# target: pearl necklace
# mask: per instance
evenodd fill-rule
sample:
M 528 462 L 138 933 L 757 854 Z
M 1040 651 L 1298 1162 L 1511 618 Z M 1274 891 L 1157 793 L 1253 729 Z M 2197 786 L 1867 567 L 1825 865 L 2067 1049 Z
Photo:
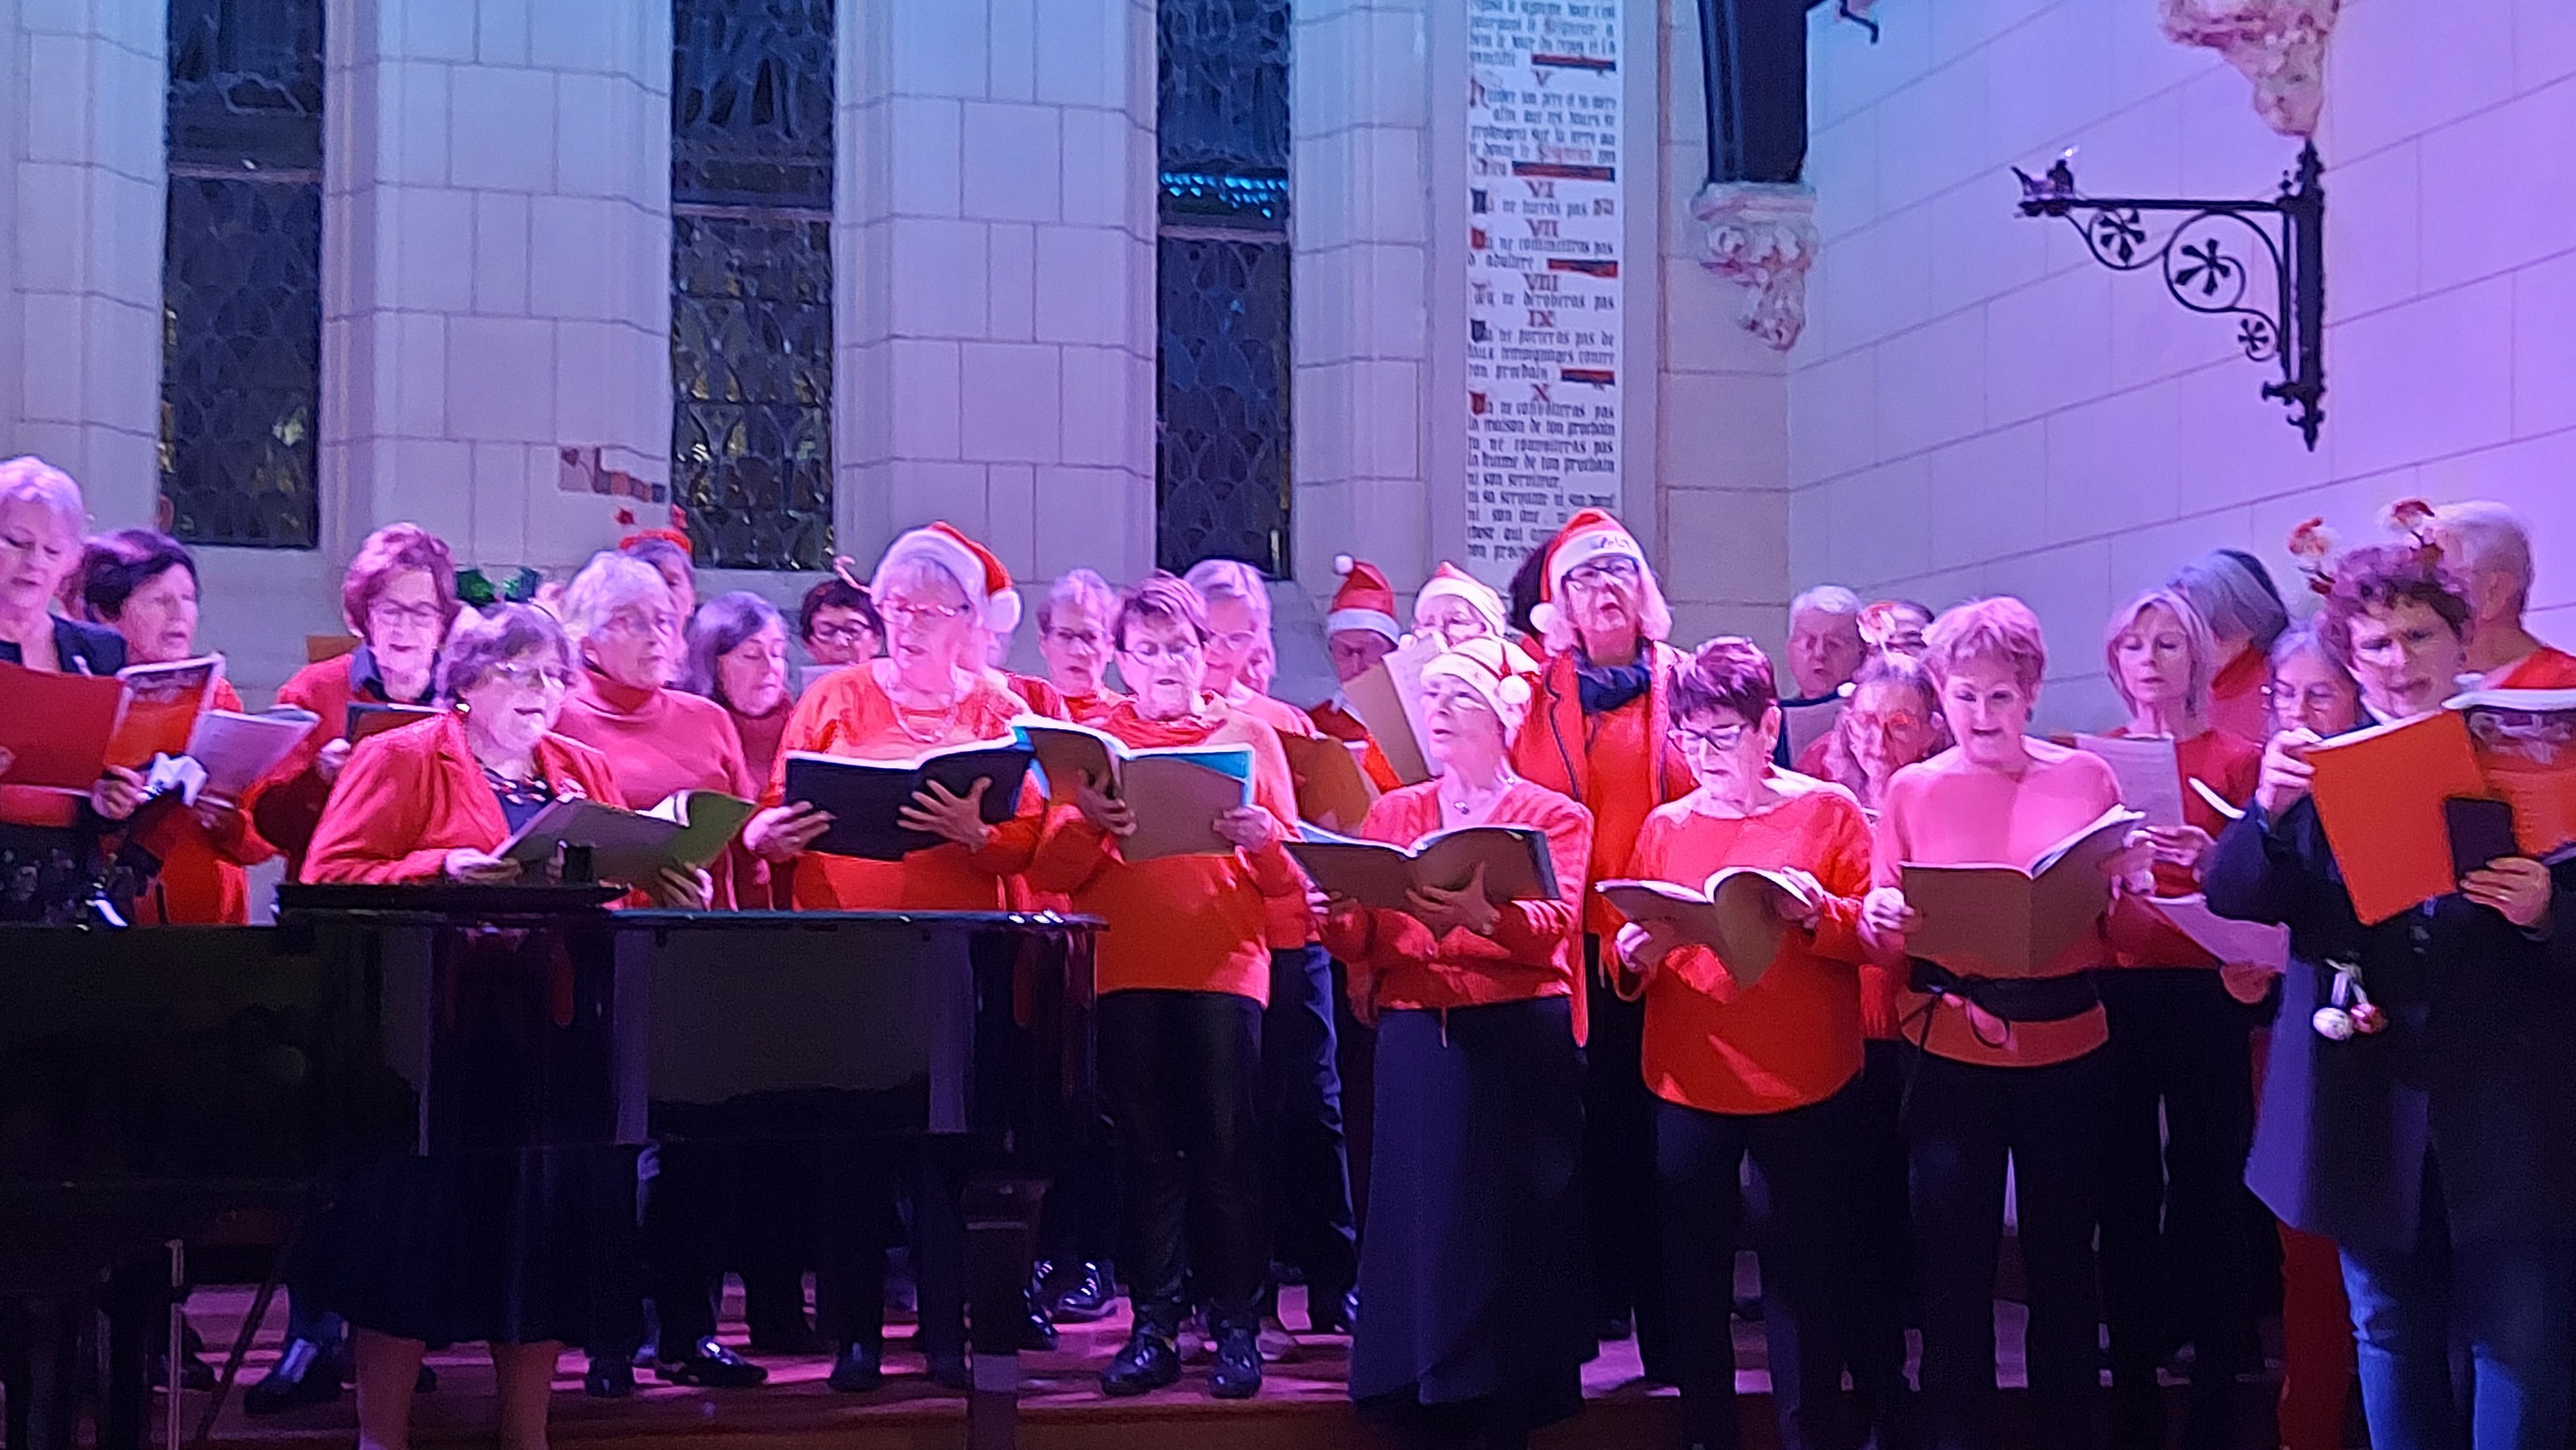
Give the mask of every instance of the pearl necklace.
M 1450 811 L 1458 815 L 1479 817 L 1493 806 L 1516 782 L 1516 778 L 1507 771 L 1499 776 L 1495 785 L 1486 791 L 1468 794 L 1465 798 L 1447 801 Z

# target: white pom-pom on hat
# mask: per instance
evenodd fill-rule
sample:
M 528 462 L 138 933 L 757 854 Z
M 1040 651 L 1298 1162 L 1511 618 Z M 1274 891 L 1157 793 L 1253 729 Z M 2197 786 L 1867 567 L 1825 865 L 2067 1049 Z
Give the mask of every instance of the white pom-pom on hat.
M 1335 555 L 1332 561 L 1333 572 L 1338 577 L 1346 577 L 1351 573 L 1356 563 L 1352 555 L 1346 553 Z

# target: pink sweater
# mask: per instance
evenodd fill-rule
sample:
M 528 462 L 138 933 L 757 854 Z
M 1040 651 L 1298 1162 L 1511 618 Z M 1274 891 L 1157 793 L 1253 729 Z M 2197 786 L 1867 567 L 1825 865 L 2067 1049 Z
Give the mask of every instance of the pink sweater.
M 2030 765 L 2018 778 L 1972 764 L 1955 748 L 1902 770 L 1892 779 L 1877 829 L 1873 874 L 1877 885 L 1897 885 L 1903 864 L 2000 864 L 2024 867 L 2119 802 L 2117 779 L 2102 758 L 2033 738 L 2025 741 Z M 1897 1000 L 1901 1036 L 1938 1055 L 1969 1063 L 1999 1066 L 2044 1066 L 2081 1057 L 2106 1041 L 2105 1018 L 2099 1006 L 2065 1021 L 2011 1023 L 1999 1048 L 1981 1042 L 1962 1004 L 1940 1004 L 1903 986 L 1905 963 L 1900 954 L 1882 953 L 1883 964 L 1899 973 Z M 2098 931 L 2063 968 L 2068 973 L 2111 963 L 2110 949 Z M 1928 1038 L 1922 1015 L 1930 1012 Z
M 748 770 L 738 733 L 729 712 L 710 699 L 670 689 L 638 690 L 619 684 L 592 670 L 584 670 L 555 727 L 559 734 L 588 745 L 614 760 L 626 808 L 646 811 L 679 790 L 709 789 L 756 801 L 760 788 Z M 714 908 L 734 909 L 738 843 L 709 869 L 715 883 Z

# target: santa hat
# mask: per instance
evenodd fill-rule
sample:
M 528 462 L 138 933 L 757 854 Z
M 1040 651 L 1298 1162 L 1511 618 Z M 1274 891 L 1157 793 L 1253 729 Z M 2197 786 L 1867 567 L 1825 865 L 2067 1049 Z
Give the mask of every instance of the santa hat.
M 1634 561 L 1642 573 L 1647 564 L 1641 546 L 1620 521 L 1603 510 L 1587 507 L 1574 514 L 1547 546 L 1544 585 L 1540 603 L 1532 610 L 1533 621 L 1544 634 L 1560 613 L 1555 602 L 1562 592 L 1564 580 L 1575 569 L 1604 558 L 1624 557 Z
M 1424 610 L 1433 599 L 1445 596 L 1458 599 L 1466 604 L 1485 620 L 1494 633 L 1499 634 L 1505 629 L 1507 615 L 1503 598 L 1491 586 L 1449 563 L 1443 561 L 1419 591 L 1414 608 L 1417 626 Z
M 1469 686 L 1502 721 L 1507 739 L 1520 724 L 1533 694 L 1532 685 L 1521 667 L 1530 663 L 1527 655 L 1497 637 L 1476 638 L 1432 658 L 1422 668 L 1421 679 L 1448 678 Z
M 953 575 L 967 591 L 979 625 L 999 637 L 1013 633 L 1021 615 L 1021 602 L 1009 574 L 994 554 L 943 520 L 903 534 L 888 549 L 877 570 L 881 577 L 887 565 L 906 557 L 926 558 Z
M 1394 612 L 1396 605 L 1394 593 L 1384 574 L 1373 564 L 1357 561 L 1347 554 L 1334 559 L 1334 569 L 1342 581 L 1333 597 L 1325 625 L 1327 635 L 1347 631 L 1372 631 L 1391 641 L 1400 640 L 1402 631 Z

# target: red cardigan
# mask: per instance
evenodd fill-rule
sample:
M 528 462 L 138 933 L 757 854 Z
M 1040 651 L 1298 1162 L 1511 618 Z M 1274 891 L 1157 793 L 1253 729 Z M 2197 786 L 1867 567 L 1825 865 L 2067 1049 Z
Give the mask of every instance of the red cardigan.
M 1670 680 L 1683 661 L 1679 652 L 1667 644 L 1651 643 L 1645 649 L 1652 676 L 1646 696 L 1591 720 L 1581 709 L 1574 654 L 1567 652 L 1549 658 L 1527 716 L 1512 744 L 1511 767 L 1524 778 L 1561 792 L 1590 810 L 1594 824 L 1590 881 L 1622 876 L 1646 818 L 1657 807 L 1683 797 L 1696 787 L 1695 777 L 1670 739 Z M 1621 925 L 1618 915 L 1596 896 L 1587 898 L 1584 930 L 1607 937 Z
M 147 925 L 242 925 L 250 920 L 246 868 L 278 853 L 253 830 L 248 813 L 238 809 L 221 812 L 217 828 L 209 830 L 191 809 L 170 809 L 142 836 L 140 844 L 162 861 L 157 887 L 136 902 L 136 922 Z M 209 708 L 238 712 L 243 706 L 231 683 L 218 679 Z
M 371 677 L 363 689 L 354 678 L 366 651 L 360 651 L 305 666 L 276 692 L 275 704 L 306 709 L 320 717 L 316 729 L 252 792 L 246 806 L 261 837 L 286 855 L 289 877 L 301 879 L 301 865 L 333 789 L 313 767 L 324 746 L 345 736 L 347 708 L 353 703 L 390 703 L 379 684 Z
M 1370 907 L 1324 920 L 1321 937 L 1330 952 L 1348 966 L 1351 1000 L 1386 1010 L 1440 1010 L 1573 995 L 1581 968 L 1579 938 L 1584 875 L 1591 850 L 1591 814 L 1558 792 L 1522 780 L 1510 786 L 1481 825 L 1536 827 L 1545 833 L 1560 892 L 1557 898 L 1514 901 L 1501 906 L 1490 938 L 1457 927 L 1437 939 L 1417 917 L 1405 912 Z M 1385 795 L 1372 805 L 1359 837 L 1409 846 L 1443 828 L 1437 782 L 1427 782 Z
M 368 738 L 354 749 L 335 785 L 302 865 L 301 880 L 317 883 L 421 883 L 439 880 L 448 851 L 463 848 L 491 852 L 511 834 L 491 785 L 468 745 L 460 718 L 449 714 Z M 558 795 L 621 803 L 625 799 L 606 755 L 560 735 L 548 734 L 537 744 L 536 765 Z

